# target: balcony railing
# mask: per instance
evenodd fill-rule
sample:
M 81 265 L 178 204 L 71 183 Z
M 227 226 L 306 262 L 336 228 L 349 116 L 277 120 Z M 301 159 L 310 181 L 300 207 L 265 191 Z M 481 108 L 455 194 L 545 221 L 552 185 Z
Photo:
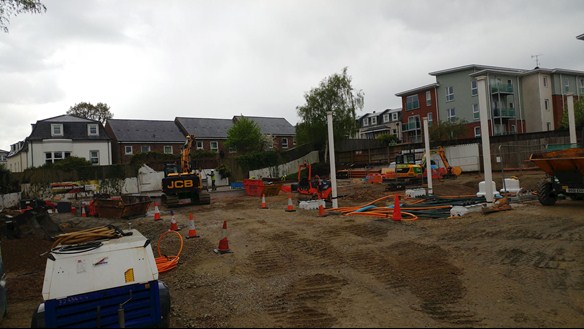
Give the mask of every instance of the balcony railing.
M 419 106 L 419 101 L 414 101 L 412 102 L 407 102 L 406 105 L 406 110 L 410 110 L 417 109 L 421 106 Z
M 493 111 L 493 117 L 496 118 L 515 118 L 516 116 L 516 110 L 513 108 L 506 108 L 498 109 L 500 108 L 495 108 Z
M 513 85 L 509 84 L 505 84 L 501 83 L 502 84 L 495 84 L 491 86 L 491 92 L 494 93 L 513 93 Z
M 403 124 L 402 129 L 402 131 L 408 131 L 419 130 L 421 129 L 421 125 L 419 122 L 415 122 L 413 123 L 409 123 Z

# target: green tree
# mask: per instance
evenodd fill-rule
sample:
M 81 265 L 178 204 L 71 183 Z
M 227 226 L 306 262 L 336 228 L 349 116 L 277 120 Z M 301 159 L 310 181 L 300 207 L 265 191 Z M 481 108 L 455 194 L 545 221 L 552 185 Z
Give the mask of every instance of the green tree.
M 106 120 L 113 118 L 113 113 L 110 112 L 110 108 L 107 104 L 103 103 L 98 103 L 94 105 L 90 103 L 82 102 L 71 107 L 66 113 L 70 115 L 74 115 L 85 118 L 99 121 L 103 124 L 105 124 Z
M 9 23 L 11 16 L 15 16 L 21 13 L 29 12 L 34 14 L 46 12 L 46 6 L 39 1 L 41 0 L 0 0 L 0 29 L 7 33 L 9 31 L 7 26 Z
M 243 153 L 254 152 L 258 152 L 263 150 L 265 143 L 265 139 L 258 125 L 253 121 L 242 116 L 241 116 L 228 131 L 227 134 L 226 147 L 234 148 L 239 152 Z
M 437 141 L 435 142 L 454 140 L 459 139 L 464 137 L 467 129 L 466 124 L 468 123 L 464 120 L 458 120 L 454 122 L 448 121 L 444 121 L 439 123 L 435 123 L 429 128 L 430 140 L 432 142 Z
M 578 101 L 574 102 L 574 110 L 575 122 L 575 126 L 578 127 L 584 126 L 584 98 L 580 98 Z M 562 118 L 560 124 L 560 128 L 565 129 L 569 129 L 568 114 L 567 107 L 563 112 Z
M 352 80 L 347 74 L 347 68 L 345 67 L 340 74 L 334 74 L 324 79 L 318 87 L 312 89 L 303 96 L 307 104 L 297 107 L 297 111 L 302 121 L 296 127 L 296 133 L 299 145 L 309 142 L 318 148 L 322 148 L 328 139 L 327 118 L 327 112 L 333 111 L 333 127 L 335 140 L 339 140 L 343 138 L 349 138 L 357 132 L 356 115 L 357 110 L 362 110 L 364 103 L 364 95 L 362 91 L 355 91 L 351 84 Z

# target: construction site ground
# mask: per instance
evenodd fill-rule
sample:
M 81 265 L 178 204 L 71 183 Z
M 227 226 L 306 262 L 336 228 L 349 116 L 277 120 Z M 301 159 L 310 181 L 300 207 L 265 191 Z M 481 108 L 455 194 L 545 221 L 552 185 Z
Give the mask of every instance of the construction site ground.
M 213 192 L 211 205 L 174 208 L 182 237 L 188 233 L 189 213 L 193 214 L 199 239 L 185 239 L 178 267 L 159 276 L 171 290 L 171 327 L 538 327 L 584 327 L 584 202 L 562 199 L 553 207 L 542 207 L 538 201 L 528 198 L 520 203 L 511 203 L 512 210 L 485 214 L 474 212 L 458 218 L 406 220 L 402 221 L 356 216 L 318 216 L 318 210 L 298 209 L 297 195 L 293 194 L 295 212 L 286 212 L 288 197 L 283 193 L 266 198 L 268 209 L 261 209 L 261 198 L 248 196 L 243 191 Z M 8 312 L 1 327 L 29 327 L 31 315 L 42 300 L 42 289 L 46 258 L 39 256 L 51 248 L 51 240 L 25 236 L 20 239 L 2 239 L 2 254 L 8 277 Z M 153 221 L 153 209 L 144 217 L 128 220 L 111 220 L 62 214 L 50 215 L 65 233 L 114 223 L 122 229 L 135 228 L 153 241 L 154 254 L 176 255 L 180 245 L 178 238 L 170 234 L 159 243 L 159 236 L 170 228 L 170 215 L 167 209 L 160 207 L 162 221 Z M 385 184 L 369 184 L 360 179 L 338 180 L 341 207 L 361 205 L 395 192 L 385 192 Z M 483 177 L 480 173 L 465 173 L 457 179 L 434 181 L 434 194 L 447 196 L 475 194 Z M 540 171 L 504 173 L 518 177 L 523 188 L 533 191 L 543 176 Z M 220 255 L 213 252 L 222 236 L 223 221 L 227 221 L 228 242 L 232 253 Z M 501 173 L 494 173 L 497 188 L 501 188 Z

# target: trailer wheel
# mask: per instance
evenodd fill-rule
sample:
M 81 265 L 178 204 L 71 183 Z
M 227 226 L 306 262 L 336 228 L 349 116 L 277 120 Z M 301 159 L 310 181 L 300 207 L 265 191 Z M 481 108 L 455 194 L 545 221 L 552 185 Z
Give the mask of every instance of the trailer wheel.
M 554 188 L 552 183 L 548 181 L 541 182 L 538 191 L 538 199 L 541 204 L 545 206 L 554 206 L 557 200 L 557 196 L 554 192 Z

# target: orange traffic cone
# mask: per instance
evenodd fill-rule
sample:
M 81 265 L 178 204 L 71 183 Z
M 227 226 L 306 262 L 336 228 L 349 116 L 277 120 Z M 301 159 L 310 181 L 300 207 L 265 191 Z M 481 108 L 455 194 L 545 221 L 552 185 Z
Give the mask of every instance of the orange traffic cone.
M 82 211 L 81 209 L 81 217 L 87 217 L 85 209 L 85 205 L 83 203 L 81 206 Z
M 323 201 L 322 202 L 320 198 L 318 199 L 319 201 L 319 215 L 317 216 L 322 217 L 326 217 L 327 215 L 324 210 Z
M 218 248 L 213 250 L 215 251 L 214 252 L 219 254 L 232 253 L 232 252 L 229 247 L 227 235 L 227 221 L 224 221 L 223 226 L 223 237 L 219 242 Z
M 286 210 L 284 211 L 289 212 L 295 212 L 296 210 L 294 209 L 291 197 L 291 194 L 288 194 L 288 205 Z
M 169 231 L 178 231 L 180 230 L 174 216 L 174 212 L 172 210 L 170 211 L 171 217 L 171 223 Z
M 192 213 L 190 213 L 189 218 L 189 229 L 188 234 L 186 237 L 187 239 L 192 238 L 198 238 L 200 237 L 197 233 Z
M 392 219 L 395 221 L 400 221 L 402 220 L 402 216 L 400 208 L 400 204 L 399 197 L 396 193 L 395 197 L 395 201 L 393 211 Z
M 268 209 L 267 205 L 266 204 L 265 194 L 262 194 L 262 198 L 261 209 Z
M 162 220 L 161 219 L 160 212 L 158 206 L 158 205 L 155 201 L 155 208 L 154 217 L 154 221 Z

